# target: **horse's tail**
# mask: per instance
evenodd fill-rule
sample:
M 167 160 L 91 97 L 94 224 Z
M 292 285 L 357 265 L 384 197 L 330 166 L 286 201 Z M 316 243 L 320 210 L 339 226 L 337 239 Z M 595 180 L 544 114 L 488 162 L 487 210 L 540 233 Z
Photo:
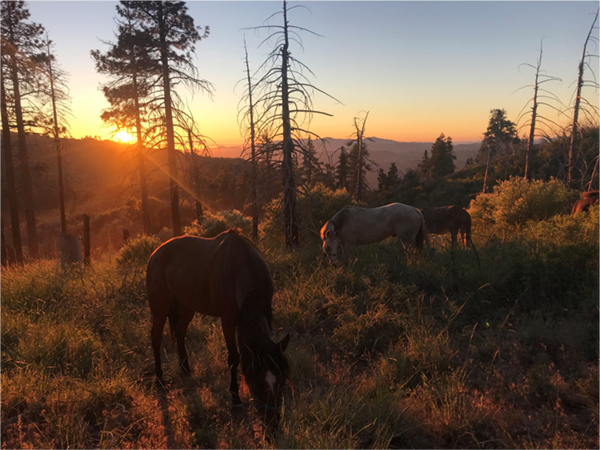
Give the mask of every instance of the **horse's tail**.
M 168 315 L 170 331 L 172 341 L 175 346 L 177 343 L 176 336 L 175 332 L 179 317 L 179 307 L 177 302 L 173 302 L 169 310 Z

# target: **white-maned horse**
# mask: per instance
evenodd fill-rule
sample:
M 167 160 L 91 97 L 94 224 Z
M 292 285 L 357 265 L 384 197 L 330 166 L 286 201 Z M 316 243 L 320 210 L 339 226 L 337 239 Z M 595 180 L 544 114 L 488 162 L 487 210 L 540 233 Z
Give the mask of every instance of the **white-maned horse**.
M 393 203 L 385 206 L 368 209 L 354 206 L 348 206 L 337 212 L 332 219 L 325 223 L 320 232 L 323 243 L 322 249 L 331 262 L 337 262 L 339 249 L 343 247 L 348 259 L 354 259 L 355 246 L 379 242 L 391 236 L 399 238 L 405 248 L 413 248 L 422 249 L 426 234 L 423 217 L 418 208 L 399 203 Z

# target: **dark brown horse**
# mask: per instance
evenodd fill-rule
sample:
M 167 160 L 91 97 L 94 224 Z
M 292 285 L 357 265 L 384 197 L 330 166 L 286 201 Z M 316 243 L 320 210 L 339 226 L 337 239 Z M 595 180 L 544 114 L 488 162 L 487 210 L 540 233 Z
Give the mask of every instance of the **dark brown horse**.
M 593 190 L 591 191 L 584 192 L 580 195 L 580 199 L 576 201 L 572 208 L 571 215 L 573 216 L 580 212 L 585 212 L 589 211 L 589 208 L 599 204 L 599 190 Z
M 461 243 L 465 248 L 469 243 L 474 251 L 478 260 L 479 258 L 476 249 L 471 238 L 471 215 L 461 206 L 454 206 L 431 207 L 420 209 L 425 221 L 425 225 L 428 233 L 437 234 L 451 234 L 452 250 L 456 244 L 459 232 L 461 236 Z
M 228 353 L 228 364 L 231 374 L 230 390 L 234 407 L 241 405 L 237 377 L 237 367 L 241 357 L 242 373 L 259 410 L 268 420 L 279 419 L 283 389 L 289 377 L 289 365 L 283 353 L 289 342 L 289 334 L 278 344 L 269 339 L 271 332 L 273 284 L 270 272 L 264 260 L 255 246 L 232 229 L 210 239 L 188 236 L 173 238 L 156 249 L 149 259 L 146 282 L 153 323 L 151 335 L 155 362 L 155 372 L 158 379 L 162 379 L 162 373 L 160 349 L 165 321 L 169 317 L 171 332 L 176 340 L 181 368 L 186 375 L 191 373 L 185 345 L 185 339 L 187 328 L 195 313 L 220 317 Z

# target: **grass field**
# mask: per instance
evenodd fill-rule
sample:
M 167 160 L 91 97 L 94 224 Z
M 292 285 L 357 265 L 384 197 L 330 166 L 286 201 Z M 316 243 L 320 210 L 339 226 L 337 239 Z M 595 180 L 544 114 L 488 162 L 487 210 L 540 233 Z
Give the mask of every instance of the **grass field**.
M 291 253 L 274 242 L 260 246 L 271 269 L 277 290 L 274 299 L 275 328 L 293 334 L 287 353 L 291 366 L 293 387 L 286 395 L 280 433 L 267 435 L 244 389 L 246 418 L 233 421 L 229 412 L 228 374 L 225 345 L 218 319 L 196 316 L 189 329 L 187 342 L 194 377 L 187 379 L 180 374 L 175 350 L 168 339 L 164 339 L 166 389 L 159 388 L 153 380 L 153 360 L 149 337 L 150 319 L 144 284 L 144 261 L 149 250 L 109 255 L 89 266 L 63 270 L 55 260 L 2 269 L 2 326 L 1 435 L 3 448 L 434 448 L 598 448 L 598 333 L 598 210 L 587 216 L 559 216 L 531 225 L 505 240 L 474 236 L 481 261 L 480 267 L 472 251 L 436 248 L 419 257 L 406 256 L 393 240 L 359 249 L 359 260 L 350 265 L 328 266 L 315 242 Z

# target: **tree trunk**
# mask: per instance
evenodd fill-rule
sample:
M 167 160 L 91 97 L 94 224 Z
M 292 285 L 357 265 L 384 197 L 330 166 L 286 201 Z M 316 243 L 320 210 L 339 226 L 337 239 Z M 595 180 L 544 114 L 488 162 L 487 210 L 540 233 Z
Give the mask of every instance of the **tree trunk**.
M 569 149 L 568 159 L 567 186 L 570 189 L 574 189 L 573 170 L 575 159 L 575 153 L 579 144 L 579 129 L 578 118 L 581 100 L 581 92 L 583 84 L 583 76 L 586 54 L 586 48 L 595 25 L 598 18 L 598 10 L 585 42 L 581 61 L 579 65 L 577 88 L 575 99 L 574 114 L 573 116 L 571 141 Z
M 25 211 L 28 239 L 29 257 L 36 260 L 39 256 L 38 243 L 33 198 L 32 185 L 29 170 L 28 156 L 25 131 L 19 86 L 19 82 L 17 62 L 14 54 L 10 54 L 13 88 L 14 92 L 15 112 L 17 126 L 20 169 Z
M 486 168 L 484 176 L 483 184 L 482 193 L 486 193 L 487 189 L 488 176 L 491 157 L 491 148 L 488 144 L 488 151 L 486 163 Z
M 62 166 L 61 147 L 59 132 L 55 93 L 54 86 L 54 76 L 52 68 L 52 61 L 50 49 L 50 40 L 46 39 L 48 55 L 49 75 L 51 91 L 51 97 L 53 112 L 54 128 L 53 126 L 55 149 L 56 147 L 58 174 L 59 198 L 61 229 L 61 233 L 67 234 L 64 194 Z
M 258 194 L 257 190 L 258 176 L 258 171 L 256 155 L 255 136 L 254 109 L 252 94 L 252 87 L 246 43 L 244 39 L 245 55 L 245 60 L 246 64 L 248 85 L 249 105 L 250 133 L 251 154 L 252 174 L 252 239 L 255 244 L 258 240 Z
M 2 130 L 2 144 L 4 152 L 4 163 L 6 172 L 9 207 L 11 219 L 11 231 L 13 244 L 15 251 L 15 256 L 17 263 L 21 264 L 23 261 L 23 256 L 17 195 L 16 180 L 15 178 L 10 131 L 4 84 L 4 79 L 1 80 L 1 108 Z
M 194 186 L 194 193 L 195 205 L 196 217 L 199 225 L 203 220 L 203 210 L 202 205 L 199 199 L 200 185 L 198 169 L 196 165 L 196 157 L 194 148 L 193 143 L 191 130 L 188 128 L 188 140 L 190 148 L 191 160 L 192 174 Z
M 284 18 L 284 44 L 282 48 L 282 114 L 283 136 L 283 159 L 282 163 L 283 181 L 283 213 L 286 247 L 297 247 L 299 243 L 298 229 L 295 212 L 296 200 L 296 190 L 293 167 L 293 155 L 294 145 L 291 134 L 291 125 L 289 105 L 288 65 L 289 49 L 287 11 L 287 6 L 285 0 L 283 12 Z
M 137 149 L 140 180 L 141 202 L 144 234 L 148 235 L 152 233 L 151 223 L 150 221 L 148 199 L 148 192 L 145 165 L 145 151 L 143 143 L 139 101 L 137 79 L 137 75 L 134 71 L 133 78 L 133 84 L 135 96 L 134 100 L 135 104 L 136 120 L 136 127 Z
M 158 17 L 161 48 L 160 47 L 163 82 L 163 87 L 165 107 L 165 120 L 167 139 L 167 148 L 170 186 L 171 210 L 173 229 L 173 235 L 178 236 L 182 235 L 182 231 L 179 207 L 179 186 L 177 180 L 177 160 L 175 146 L 174 130 L 172 108 L 170 78 L 168 60 L 168 45 L 166 41 L 166 25 L 164 21 L 164 14 L 162 4 L 160 1 Z
M 524 178 L 529 181 L 531 178 L 531 161 L 533 149 L 536 122 L 537 108 L 538 107 L 537 98 L 539 85 L 538 82 L 540 69 L 541 65 L 542 55 L 542 51 L 540 48 L 540 59 L 539 59 L 535 77 L 534 92 L 531 123 L 528 144 L 526 156 L 525 173 Z

